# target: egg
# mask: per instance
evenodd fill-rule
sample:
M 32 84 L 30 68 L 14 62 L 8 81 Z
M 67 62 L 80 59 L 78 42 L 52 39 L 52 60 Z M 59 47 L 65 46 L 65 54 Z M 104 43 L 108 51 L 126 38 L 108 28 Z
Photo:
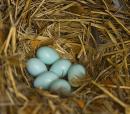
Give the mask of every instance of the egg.
M 43 63 L 42 62 L 42 61 L 36 58 L 32 58 L 28 60 L 26 64 L 27 71 L 33 76 L 35 77 L 44 72 L 47 71 L 47 68 L 45 64 Z
M 68 72 L 68 80 L 70 84 L 74 87 L 78 87 L 79 85 L 78 81 L 79 79 L 83 79 L 85 77 L 86 73 L 86 71 L 83 65 L 79 64 L 75 64 L 71 65 L 71 66 Z
M 51 71 L 47 71 L 43 73 L 38 76 L 34 81 L 34 84 L 33 82 L 34 87 L 38 88 L 42 88 L 47 90 L 52 82 L 56 80 L 57 78 L 58 80 L 58 76 L 52 72 Z
M 54 92 L 65 95 L 69 94 L 71 91 L 71 86 L 70 85 L 66 80 L 62 79 L 58 79 L 53 82 L 52 83 L 50 86 L 50 91 Z
M 51 66 L 50 71 L 54 72 L 54 73 L 60 77 L 65 77 L 66 76 L 71 65 L 71 62 L 69 60 L 65 59 L 60 59 L 58 60 Z
M 41 47 L 37 50 L 36 55 L 44 64 L 51 65 L 52 64 L 60 58 L 59 54 L 56 52 L 57 51 L 52 48 L 45 46 L 43 47 Z

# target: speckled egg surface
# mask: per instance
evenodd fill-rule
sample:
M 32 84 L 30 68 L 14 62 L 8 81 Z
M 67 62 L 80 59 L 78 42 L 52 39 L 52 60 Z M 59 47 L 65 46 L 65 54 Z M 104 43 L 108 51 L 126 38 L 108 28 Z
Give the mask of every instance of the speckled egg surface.
M 65 59 L 60 59 L 58 60 L 51 66 L 50 71 L 54 72 L 56 74 L 60 77 L 62 77 L 66 76 L 71 65 L 71 62 L 69 60 Z
M 77 84 L 75 80 L 80 79 L 84 77 L 85 77 L 86 73 L 86 71 L 83 65 L 79 64 L 73 64 L 70 68 L 68 72 L 68 80 L 71 85 L 75 87 L 79 86 L 78 83 Z
M 43 63 L 42 62 L 42 61 L 36 58 L 32 58 L 28 60 L 26 64 L 27 71 L 33 76 L 35 77 L 44 72 L 47 71 L 47 68 L 45 64 Z
M 55 51 L 57 50 L 54 50 L 54 49 L 47 46 L 43 46 L 45 47 L 41 47 L 37 50 L 36 55 L 44 64 L 51 65 L 52 64 L 60 58 L 59 54 Z
M 65 80 L 61 79 L 58 79 L 53 82 L 52 83 L 50 87 L 50 90 L 57 93 L 63 94 L 67 94 L 71 92 L 71 87 L 69 83 Z
M 54 80 L 58 79 L 58 76 L 52 72 L 48 71 L 46 72 L 45 72 L 41 74 L 35 79 L 33 85 L 34 83 L 34 87 L 46 89 L 48 89 L 50 85 Z

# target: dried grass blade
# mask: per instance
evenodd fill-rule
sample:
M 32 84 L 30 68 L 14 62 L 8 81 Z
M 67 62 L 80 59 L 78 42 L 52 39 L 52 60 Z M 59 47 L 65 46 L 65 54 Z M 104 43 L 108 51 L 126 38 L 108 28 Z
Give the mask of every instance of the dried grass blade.
M 94 81 L 91 82 L 100 89 L 110 97 L 116 102 L 122 106 L 122 107 L 127 108 L 129 106 L 123 102 L 116 97 L 112 94 L 106 89 L 99 84 L 98 84 Z
M 127 32 L 130 36 L 130 31 L 120 22 L 118 18 L 115 17 L 112 13 L 107 10 L 106 11 L 114 20 L 115 18 L 115 21 Z

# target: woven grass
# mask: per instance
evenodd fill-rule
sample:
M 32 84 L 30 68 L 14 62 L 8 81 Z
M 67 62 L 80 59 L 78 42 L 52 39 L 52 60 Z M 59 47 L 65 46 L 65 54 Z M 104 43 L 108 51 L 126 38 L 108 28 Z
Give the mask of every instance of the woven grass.
M 71 114 L 130 114 L 130 59 L 130 4 L 129 0 L 0 0 L 0 113 L 3 114 Z M 87 71 L 86 79 L 78 80 L 80 87 L 75 89 L 74 90 L 71 95 L 65 96 L 55 94 L 44 90 L 33 88 L 32 83 L 34 79 L 27 73 L 25 64 L 28 59 L 35 56 L 35 53 L 38 47 L 47 45 L 54 47 L 62 57 L 70 60 L 75 63 L 80 63 L 84 65 Z

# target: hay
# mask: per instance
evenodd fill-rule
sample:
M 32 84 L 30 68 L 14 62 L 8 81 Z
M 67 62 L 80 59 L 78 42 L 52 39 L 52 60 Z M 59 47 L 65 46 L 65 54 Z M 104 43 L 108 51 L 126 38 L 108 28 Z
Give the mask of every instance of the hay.
M 0 113 L 3 114 L 53 114 L 120 114 L 130 114 L 130 106 L 129 108 L 130 100 L 130 59 L 129 61 L 130 53 L 130 2 L 126 0 L 58 0 L 2 0 L 0 2 Z M 54 94 L 47 91 L 33 88 L 32 84 L 33 80 L 26 71 L 25 61 L 29 58 L 35 56 L 35 52 L 37 48 L 44 45 L 48 45 L 55 48 L 63 58 L 68 58 L 73 62 L 82 63 L 86 67 L 88 74 L 84 80 L 80 80 L 76 83 L 81 83 L 81 86 L 74 91 L 71 95 L 65 96 Z

